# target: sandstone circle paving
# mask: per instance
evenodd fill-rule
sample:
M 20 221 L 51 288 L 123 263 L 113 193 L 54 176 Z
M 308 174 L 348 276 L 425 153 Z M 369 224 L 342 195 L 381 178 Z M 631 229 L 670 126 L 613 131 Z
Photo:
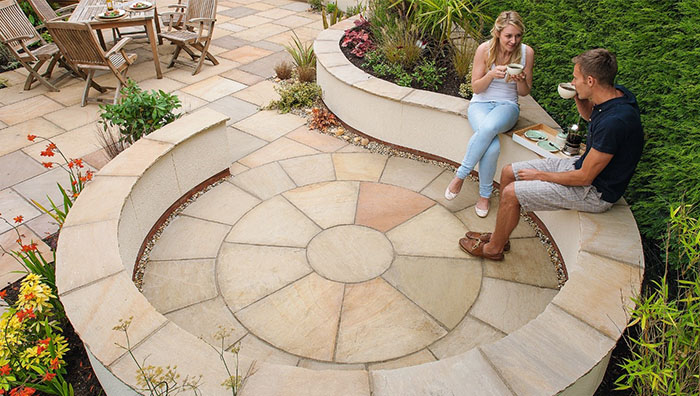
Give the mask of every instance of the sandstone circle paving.
M 520 251 L 508 254 L 505 263 L 484 262 L 462 253 L 456 242 L 468 229 L 489 227 L 494 219 L 479 220 L 472 215 L 476 186 L 467 185 L 457 201 L 447 202 L 441 198 L 441 188 L 450 173 L 432 165 L 363 152 L 308 153 L 301 149 L 280 158 L 261 149 L 238 161 L 257 164 L 209 190 L 170 223 L 154 246 L 145 270 L 143 292 L 156 308 L 181 327 L 209 341 L 219 325 L 236 328 L 233 342 L 241 340 L 241 347 L 256 351 L 262 361 L 316 368 L 359 368 L 409 366 L 460 354 L 476 346 L 500 339 L 540 314 L 558 291 L 556 275 L 544 248 L 529 227 L 521 225 L 514 235 Z M 538 261 L 523 271 L 521 261 Z

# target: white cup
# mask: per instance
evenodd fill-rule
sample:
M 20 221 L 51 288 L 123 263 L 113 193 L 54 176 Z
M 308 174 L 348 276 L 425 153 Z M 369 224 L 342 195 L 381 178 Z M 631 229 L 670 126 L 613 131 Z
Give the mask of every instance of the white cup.
M 558 92 L 561 97 L 565 99 L 569 99 L 573 98 L 576 94 L 576 91 L 574 86 L 570 83 L 560 83 L 558 86 Z
M 512 63 L 507 65 L 507 73 L 510 75 L 516 75 L 520 74 L 523 70 L 523 65 L 516 63 Z

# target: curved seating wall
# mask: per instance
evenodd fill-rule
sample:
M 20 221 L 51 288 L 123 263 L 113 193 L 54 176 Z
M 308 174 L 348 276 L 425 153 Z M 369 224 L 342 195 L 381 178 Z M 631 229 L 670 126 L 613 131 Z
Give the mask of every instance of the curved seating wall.
M 520 329 L 500 340 L 457 357 L 423 365 L 394 370 L 372 372 L 373 395 L 450 393 L 460 394 L 459 389 L 474 389 L 473 394 L 565 395 L 592 395 L 602 379 L 610 354 L 627 323 L 625 307 L 631 305 L 630 296 L 639 293 L 644 264 L 641 242 L 635 220 L 623 199 L 604 214 L 581 213 L 574 211 L 540 212 L 535 213 L 547 228 L 562 254 L 568 273 L 569 280 L 542 314 Z M 317 79 L 323 90 L 324 103 L 344 122 L 365 134 L 384 142 L 460 163 L 472 131 L 467 118 L 468 100 L 401 86 L 373 77 L 352 65 L 342 53 L 338 44 L 345 30 L 353 26 L 353 20 L 345 20 L 320 33 L 314 44 L 317 61 Z M 531 97 L 520 97 L 521 114 L 516 129 L 539 123 L 561 129 Z M 511 162 L 539 158 L 536 154 L 515 143 L 509 134 L 500 134 L 501 152 L 498 169 Z M 496 374 L 498 386 L 482 380 Z

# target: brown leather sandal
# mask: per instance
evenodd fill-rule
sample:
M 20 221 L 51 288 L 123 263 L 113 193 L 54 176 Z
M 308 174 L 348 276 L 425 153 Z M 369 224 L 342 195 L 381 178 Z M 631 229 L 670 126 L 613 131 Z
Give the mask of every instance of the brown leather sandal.
M 495 261 L 502 261 L 504 258 L 503 252 L 498 253 L 493 255 L 487 254 L 483 251 L 484 242 L 478 239 L 465 238 L 461 238 L 459 241 L 460 248 L 467 253 L 477 257 L 481 257 L 487 259 Z
M 483 241 L 481 242 L 488 243 L 490 240 L 492 235 L 493 234 L 489 232 L 483 233 L 469 231 L 464 235 L 468 238 Z M 503 249 L 505 253 L 511 249 L 510 241 L 507 241 Z

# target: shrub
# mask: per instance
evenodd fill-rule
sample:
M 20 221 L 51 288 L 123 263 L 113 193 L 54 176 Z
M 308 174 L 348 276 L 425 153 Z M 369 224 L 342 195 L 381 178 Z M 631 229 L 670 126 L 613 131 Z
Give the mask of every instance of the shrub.
M 313 129 L 317 129 L 321 131 L 326 132 L 330 127 L 334 126 L 338 126 L 341 124 L 335 116 L 335 115 L 325 108 L 314 107 L 312 110 L 312 118 L 309 124 L 309 128 Z
M 272 101 L 267 107 L 269 109 L 277 109 L 282 113 L 286 113 L 295 108 L 311 107 L 321 96 L 321 87 L 314 83 L 304 82 L 299 81 L 291 84 L 286 84 L 284 83 L 274 89 L 280 94 L 280 99 L 276 101 Z
M 282 80 L 286 80 L 292 77 L 292 74 L 293 70 L 292 65 L 285 61 L 283 61 L 275 65 L 274 69 L 277 77 L 281 79 Z
M 426 61 L 416 67 L 412 75 L 417 84 L 428 90 L 437 91 L 440 87 L 446 74 L 446 71 L 444 67 L 437 66 L 434 61 Z
M 349 17 L 363 13 L 366 9 L 366 8 L 362 2 L 358 2 L 356 5 L 352 6 L 348 6 L 345 12 L 345 15 Z
M 322 9 L 323 5 L 322 0 L 308 0 L 308 3 L 313 11 L 319 11 Z
M 123 141 L 132 144 L 143 136 L 147 135 L 180 117 L 180 114 L 176 114 L 172 111 L 182 106 L 179 99 L 176 95 L 169 94 L 161 90 L 157 91 L 144 92 L 133 80 L 129 80 L 127 85 L 122 88 L 120 101 L 116 104 L 99 105 L 101 111 L 99 123 L 105 130 L 111 127 L 118 128 Z
M 461 84 L 460 83 L 459 91 L 459 95 L 465 98 L 470 99 L 473 95 L 473 91 L 471 83 L 472 76 L 471 71 L 471 69 L 465 78 L 465 82 Z
M 326 29 L 330 26 L 334 25 L 345 17 L 345 14 L 338 8 L 337 3 L 333 3 L 329 2 L 326 6 L 321 9 L 323 27 Z
M 484 11 L 484 7 L 490 4 L 489 0 L 480 1 L 475 3 L 470 0 L 410 0 L 410 12 L 423 33 L 431 36 L 440 44 L 446 43 L 452 36 L 455 26 L 459 26 L 467 35 L 476 39 L 481 39 L 481 32 L 485 25 L 492 23 L 491 17 Z
M 463 36 L 458 39 L 450 41 L 452 42 L 451 51 L 451 56 L 452 64 L 457 75 L 460 79 L 464 79 L 470 72 L 473 65 L 473 61 L 478 44 L 476 40 L 466 36 Z
M 363 19 L 361 18 L 355 21 L 356 26 L 355 28 L 347 29 L 341 43 L 341 47 L 346 48 L 352 48 L 351 53 L 359 58 L 363 58 L 367 52 L 372 50 L 376 47 L 370 38 L 369 31 L 362 27 Z
M 291 56 L 296 67 L 296 71 L 301 82 L 311 82 L 315 80 L 316 57 L 314 53 L 312 43 L 304 44 L 299 38 L 295 32 L 292 33 L 294 34 L 292 45 L 285 45 L 286 50 Z
M 388 62 L 400 64 L 404 68 L 410 70 L 416 65 L 421 56 L 422 48 L 418 44 L 420 37 L 417 25 L 398 20 L 394 28 L 382 27 L 381 32 L 382 39 L 380 43 L 379 48 Z

